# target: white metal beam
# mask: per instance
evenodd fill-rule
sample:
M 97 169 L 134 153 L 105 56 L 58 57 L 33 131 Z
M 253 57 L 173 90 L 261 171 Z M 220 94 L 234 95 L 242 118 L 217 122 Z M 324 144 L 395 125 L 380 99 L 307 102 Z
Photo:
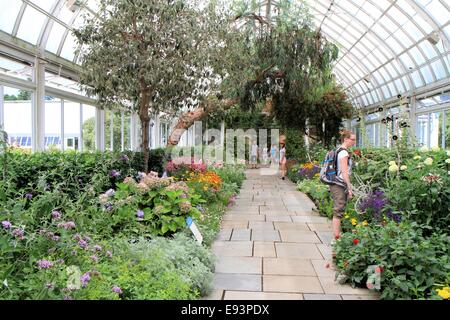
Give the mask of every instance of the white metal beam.
M 33 76 L 33 78 L 36 88 L 32 95 L 32 152 L 43 151 L 45 148 L 45 81 L 45 61 L 36 58 Z

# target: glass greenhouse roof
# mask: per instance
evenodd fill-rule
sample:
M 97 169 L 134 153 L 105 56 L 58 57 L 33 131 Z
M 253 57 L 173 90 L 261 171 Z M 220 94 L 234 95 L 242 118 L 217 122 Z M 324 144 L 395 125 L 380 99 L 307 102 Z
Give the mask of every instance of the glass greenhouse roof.
M 387 100 L 439 82 L 448 82 L 450 78 L 450 0 L 307 0 L 316 27 L 320 29 L 328 39 L 340 47 L 340 54 L 334 69 L 337 78 L 349 94 L 355 106 L 363 107 L 382 103 Z M 75 63 L 79 60 L 75 55 L 75 40 L 69 30 L 76 28 L 83 22 L 82 13 L 95 15 L 98 9 L 97 0 L 0 0 L 0 34 L 23 40 L 38 48 Z M 264 0 L 261 5 L 276 8 L 277 0 Z

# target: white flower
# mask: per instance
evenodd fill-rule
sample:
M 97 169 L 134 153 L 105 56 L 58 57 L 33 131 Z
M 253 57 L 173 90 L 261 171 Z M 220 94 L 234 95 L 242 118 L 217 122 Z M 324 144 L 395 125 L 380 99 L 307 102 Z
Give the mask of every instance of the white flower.
M 431 150 L 436 152 L 439 151 L 440 151 L 440 150 L 439 146 L 435 146 L 431 148 Z
M 447 159 L 444 161 L 448 164 L 450 164 L 450 158 L 448 159 Z
M 395 161 L 390 161 L 389 164 L 389 166 L 393 166 L 397 164 L 396 163 Z
M 423 146 L 418 150 L 421 152 L 427 152 L 428 150 L 429 149 L 425 146 Z
M 407 166 L 406 165 L 402 165 L 400 168 L 400 170 L 402 170 L 403 171 L 407 169 Z
M 399 168 L 398 167 L 395 163 L 394 165 L 389 166 L 389 169 L 388 167 L 389 172 L 397 172 Z
M 433 163 L 433 159 L 429 157 L 424 161 L 424 164 L 428 165 L 432 165 Z
M 420 160 L 421 158 L 421 156 L 417 155 L 412 159 L 416 160 Z
M 446 154 L 448 154 L 446 155 L 450 157 L 450 150 L 447 150 Z

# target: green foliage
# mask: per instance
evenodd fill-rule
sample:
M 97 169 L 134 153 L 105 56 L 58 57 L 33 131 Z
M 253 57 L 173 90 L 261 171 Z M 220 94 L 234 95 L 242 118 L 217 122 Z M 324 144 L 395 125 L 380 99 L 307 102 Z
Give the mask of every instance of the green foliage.
M 329 187 L 316 179 L 310 180 L 306 179 L 298 182 L 298 190 L 306 194 L 311 197 L 320 213 L 321 213 L 331 219 L 333 214 L 333 203 L 331 195 L 329 191 Z
M 437 284 L 445 282 L 450 271 L 449 251 L 450 245 L 450 237 L 445 234 L 434 234 L 429 237 L 424 237 L 421 226 L 415 223 L 402 222 L 399 226 L 395 222 L 390 222 L 384 226 L 373 225 L 357 229 L 352 233 L 344 233 L 340 239 L 336 241 L 334 248 L 336 255 L 336 263 L 338 274 L 343 274 L 352 285 L 365 286 L 368 275 L 367 266 L 381 266 L 381 299 L 427 299 L 435 295 L 434 288 Z

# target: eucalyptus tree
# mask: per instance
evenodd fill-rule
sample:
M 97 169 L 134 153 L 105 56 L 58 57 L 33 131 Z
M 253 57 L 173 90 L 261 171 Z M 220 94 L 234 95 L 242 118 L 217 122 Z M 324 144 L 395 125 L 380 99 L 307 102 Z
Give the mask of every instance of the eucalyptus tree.
M 215 42 L 214 35 L 218 31 L 208 23 L 204 23 L 206 16 L 209 22 L 215 20 L 209 9 L 199 9 L 200 5 L 199 1 L 189 0 L 99 0 L 99 12 L 97 16 L 86 16 L 84 26 L 74 32 L 80 45 L 79 53 L 83 71 L 80 78 L 88 93 L 97 97 L 99 105 L 104 108 L 114 108 L 119 107 L 138 112 L 140 118 L 145 171 L 148 167 L 149 147 L 149 123 L 152 116 L 161 112 L 171 113 L 189 106 L 189 101 L 201 102 L 202 96 L 195 97 L 195 91 L 199 85 L 199 79 L 203 78 L 216 49 L 220 43 Z

